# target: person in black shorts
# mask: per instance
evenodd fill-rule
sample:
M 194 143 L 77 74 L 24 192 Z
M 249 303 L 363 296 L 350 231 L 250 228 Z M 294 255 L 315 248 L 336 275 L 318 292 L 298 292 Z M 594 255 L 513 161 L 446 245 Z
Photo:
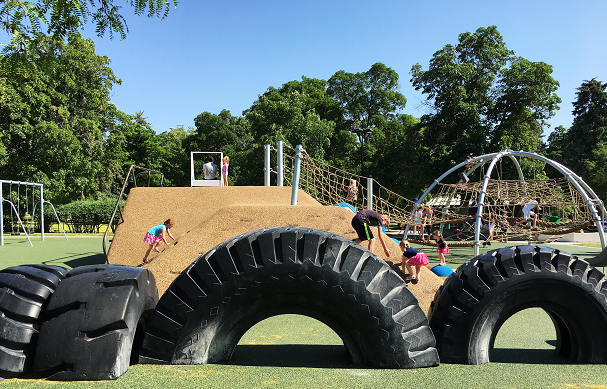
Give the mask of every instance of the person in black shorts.
M 381 228 L 382 226 L 386 227 L 389 223 L 388 217 L 380 214 L 372 210 L 360 210 L 354 217 L 351 223 L 359 238 L 353 240 L 355 243 L 360 244 L 364 241 L 368 241 L 368 249 L 373 253 L 375 245 L 375 238 L 370 227 L 373 226 L 377 226 L 378 231 L 377 233 L 379 240 L 383 247 L 385 255 L 390 258 L 391 251 L 387 248 L 383 238 Z

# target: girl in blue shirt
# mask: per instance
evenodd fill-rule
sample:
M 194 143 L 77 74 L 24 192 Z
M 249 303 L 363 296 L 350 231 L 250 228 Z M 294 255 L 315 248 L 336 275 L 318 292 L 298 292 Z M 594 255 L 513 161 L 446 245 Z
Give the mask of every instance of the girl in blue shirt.
M 175 239 L 169 230 L 175 225 L 174 221 L 171 219 L 167 219 L 164 223 L 151 228 L 146 234 L 144 241 L 150 245 L 144 257 L 143 262 L 147 264 L 149 262 L 148 257 L 152 249 L 157 252 L 160 252 L 159 246 L 161 242 L 163 242 L 168 245 L 165 235 L 166 232 L 170 236 L 172 240 L 176 240 Z

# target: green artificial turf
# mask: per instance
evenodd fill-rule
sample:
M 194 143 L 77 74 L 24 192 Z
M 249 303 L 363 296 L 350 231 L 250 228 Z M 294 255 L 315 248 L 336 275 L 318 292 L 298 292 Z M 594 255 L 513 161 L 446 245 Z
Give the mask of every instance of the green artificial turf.
M 519 312 L 506 321 L 496 338 L 493 362 L 475 366 L 443 364 L 437 367 L 407 370 L 372 369 L 352 365 L 345 349 L 337 335 L 323 323 L 307 317 L 295 315 L 283 315 L 267 319 L 253 326 L 241 339 L 234 352 L 232 361 L 220 364 L 186 366 L 154 365 L 134 365 L 116 381 L 86 382 L 56 382 L 39 379 L 33 375 L 18 379 L 8 379 L 0 382 L 0 389 L 9 388 L 156 388 L 160 389 L 183 388 L 432 388 L 576 388 L 607 389 L 607 366 L 574 364 L 565 359 L 553 355 L 556 334 L 551 321 L 543 309 L 533 308 Z M 103 263 L 101 237 L 70 237 L 68 241 L 58 237 L 47 237 L 45 241 L 32 240 L 33 248 L 23 238 L 9 237 L 0 248 L 0 264 L 2 268 L 28 263 L 41 263 L 73 267 L 86 264 Z M 473 257 L 473 249 L 454 248 L 447 258 L 448 264 L 455 267 Z M 578 255 L 596 255 L 601 249 L 576 246 L 552 244 L 548 245 Z M 439 259 L 436 254 L 427 248 L 423 249 L 436 264 Z M 512 244 L 494 244 L 480 252 Z

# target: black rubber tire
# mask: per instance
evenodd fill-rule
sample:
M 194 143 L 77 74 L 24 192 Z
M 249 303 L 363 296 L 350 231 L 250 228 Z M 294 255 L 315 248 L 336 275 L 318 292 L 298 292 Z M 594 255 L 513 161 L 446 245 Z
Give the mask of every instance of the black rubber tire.
M 68 269 L 62 267 L 39 265 L 23 265 L 0 270 L 0 379 L 20 376 L 29 373 L 31 370 L 35 348 L 43 312 L 49 299 L 62 279 L 64 279 Z
M 556 354 L 564 356 L 576 362 L 602 364 L 607 362 L 607 285 L 601 272 L 584 261 L 567 253 L 541 246 L 515 246 L 488 252 L 463 265 L 454 273 L 449 276 L 436 294 L 429 313 L 430 326 L 434 332 L 441 361 L 445 363 L 474 364 L 491 362 L 495 338 L 502 324 L 515 313 L 528 308 L 537 307 L 544 309 L 551 318 L 555 326 L 557 338 Z
M 160 300 L 146 331 L 140 357 L 140 363 L 203 364 L 230 360 L 234 349 L 242 335 L 256 323 L 269 317 L 282 314 L 302 314 L 316 319 L 326 324 L 340 336 L 354 363 L 387 368 L 413 368 L 439 365 L 434 337 L 428 325 L 427 317 L 402 279 L 383 261 L 362 247 L 344 238 L 322 231 L 309 229 L 283 227 L 269 230 L 260 230 L 236 237 L 215 247 L 199 258 L 178 276 Z
M 34 361 L 34 370 L 43 374 L 50 379 L 67 381 L 78 380 L 114 380 L 127 371 L 131 362 L 136 362 L 146 323 L 153 311 L 158 300 L 158 294 L 154 276 L 148 269 L 115 265 L 96 265 L 75 268 L 68 273 L 66 278 L 59 286 L 51 298 L 46 312 L 47 320 L 42 324 Z

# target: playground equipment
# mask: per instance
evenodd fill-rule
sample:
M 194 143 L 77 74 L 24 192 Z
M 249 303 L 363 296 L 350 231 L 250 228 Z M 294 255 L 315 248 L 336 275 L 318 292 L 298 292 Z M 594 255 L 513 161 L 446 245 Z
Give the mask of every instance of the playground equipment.
M 124 196 L 127 192 L 129 180 L 131 177 L 133 187 L 137 187 L 137 179 L 142 174 L 147 174 L 147 186 L 149 187 L 152 183 L 151 178 L 152 174 L 160 175 L 160 185 L 162 188 L 164 181 L 164 176 L 161 172 L 141 167 L 135 165 L 131 165 L 126 176 L 120 193 L 118 196 L 117 202 L 103 237 L 102 243 L 104 254 L 106 257 L 106 263 L 110 264 L 107 255 L 109 248 L 107 245 L 107 237 L 110 230 L 114 231 L 114 220 L 117 212 L 120 213 L 120 219 L 118 224 L 123 221 L 123 216 L 120 204 Z
M 465 185 L 443 183 L 442 180 L 470 161 L 465 161 L 455 166 L 432 183 L 418 200 L 411 201 L 385 188 L 370 178 L 358 176 L 313 159 L 299 146 L 293 150 L 295 156 L 283 155 L 292 162 L 283 165 L 282 143 L 277 143 L 278 167 L 284 166 L 285 177 L 294 183 L 294 199 L 292 203 L 296 204 L 296 186 L 304 190 L 323 205 L 339 204 L 344 198 L 343 188 L 351 178 L 368 185 L 359 185 L 359 198 L 362 206 L 389 215 L 391 221 L 404 224 L 405 239 L 410 232 L 410 227 L 417 227 L 415 213 L 421 207 L 431 206 L 434 212 L 429 225 L 439 226 L 442 231 L 444 225 L 456 226 L 461 223 L 466 228 L 474 229 L 473 241 L 456 243 L 452 247 L 474 245 L 477 256 L 481 241 L 487 240 L 487 235 L 483 235 L 482 229 L 494 218 L 497 231 L 507 229 L 509 238 L 523 238 L 532 242 L 556 240 L 565 234 L 578 231 L 593 225 L 598 225 L 606 213 L 602 202 L 585 182 L 568 168 L 554 161 L 534 153 L 506 150 L 473 158 L 474 164 L 468 169 L 467 175 L 480 168 L 482 182 L 469 182 Z M 548 165 L 564 176 L 557 179 L 525 179 L 517 158 L 525 157 Z M 550 217 L 546 220 L 539 220 L 537 229 L 533 230 L 525 224 L 520 225 L 523 219 L 515 216 L 520 213 L 525 200 L 542 197 L 542 212 Z M 518 175 L 517 179 L 508 180 L 501 176 L 502 160 L 505 156 L 513 162 Z M 266 145 L 266 186 L 270 181 L 270 145 Z M 602 247 L 606 246 L 603 230 L 598 228 Z M 428 196 L 437 185 L 440 193 Z M 492 173 L 497 173 L 497 179 L 492 178 Z M 281 178 L 282 168 L 277 173 Z
M 277 174 L 277 185 L 282 186 L 283 179 L 296 184 L 293 186 L 292 205 L 297 204 L 297 188 L 301 188 L 323 205 L 335 205 L 344 201 L 345 195 L 343 188 L 347 187 L 350 179 L 354 179 L 358 184 L 358 199 L 356 210 L 367 209 L 373 209 L 382 214 L 389 215 L 392 222 L 403 223 L 410 221 L 411 211 L 416 203 L 386 188 L 373 179 L 348 172 L 311 158 L 303 148 L 299 145 L 294 149 L 278 141 L 276 146 L 277 154 L 277 172 L 270 168 L 270 152 L 273 148 L 269 145 L 265 145 L 265 185 L 269 186 L 272 171 Z M 292 151 L 293 155 L 283 154 L 283 146 Z M 289 162 L 284 163 L 283 158 Z
M 427 324 L 427 318 L 403 280 L 384 262 L 362 247 L 349 240 L 324 231 L 302 228 L 281 227 L 267 230 L 259 230 L 236 237 L 215 247 L 200 257 L 178 276 L 161 298 L 147 327 L 139 359 L 141 363 L 164 364 L 203 364 L 230 360 L 234 349 L 241 337 L 256 323 L 272 316 L 283 314 L 300 314 L 315 318 L 330 327 L 340 336 L 354 363 L 385 368 L 412 368 L 436 366 L 440 363 L 434 346 L 435 341 Z
M 127 371 L 131 363 L 136 363 L 139 345 L 146 324 L 153 312 L 158 300 L 158 292 L 153 274 L 147 269 L 143 268 L 109 265 L 95 265 L 74 268 L 67 273 L 64 280 L 59 284 L 49 301 L 45 314 L 45 320 L 41 325 L 36 352 L 34 357 L 33 370 L 47 375 L 48 379 L 66 381 L 95 380 L 108 380 L 117 378 Z
M 473 158 L 474 165 L 468 169 L 467 176 L 477 169 L 481 169 L 481 182 L 473 182 L 453 184 L 441 183 L 445 178 L 469 162 L 465 161 L 447 171 L 431 184 L 421 196 L 418 203 L 422 203 L 435 187 L 439 187 L 439 193 L 433 198 L 434 212 L 434 224 L 453 224 L 473 222 L 475 255 L 479 254 L 480 239 L 482 226 L 494 219 L 497 226 L 508 224 L 508 236 L 526 237 L 530 241 L 538 241 L 540 236 L 555 237 L 585 228 L 593 224 L 599 225 L 606 213 L 603 203 L 594 192 L 579 176 L 563 165 L 538 154 L 521 151 L 504 150 L 498 153 L 488 154 Z M 527 200 L 540 197 L 543 214 L 554 215 L 554 221 L 539 221 L 537 229 L 532 230 L 528 225 L 520 225 L 523 219 L 515 217 Z M 563 175 L 561 179 L 525 179 L 518 158 L 528 158 L 547 164 Z M 519 178 L 514 180 L 505 180 L 500 174 L 500 170 L 496 168 L 506 156 L 514 164 Z M 603 249 L 606 245 L 603 230 L 599 228 L 599 236 Z M 559 214 L 565 221 L 557 221 Z M 472 210 L 464 215 L 461 210 Z M 508 211 L 508 217 L 503 216 L 504 211 Z M 497 174 L 497 179 L 492 177 L 493 172 Z M 454 212 L 454 208 L 460 210 L 459 214 Z
M 528 308 L 540 307 L 549 315 L 555 327 L 557 339 L 555 354 L 564 356 L 575 362 L 584 363 L 603 364 L 607 362 L 607 300 L 605 294 L 607 286 L 603 273 L 577 257 L 551 248 L 536 246 L 516 246 L 492 251 L 475 258 L 463 265 L 447 279 L 436 294 L 429 313 L 429 322 L 437 340 L 437 347 L 442 363 L 483 364 L 491 361 L 495 338 L 502 324 L 515 313 Z
M 191 168 L 191 186 L 223 186 L 223 182 L 221 178 L 212 180 L 202 179 L 197 179 L 196 177 L 200 176 L 203 164 L 201 161 L 196 161 L 195 157 L 199 155 L 215 156 L 219 155 L 219 160 L 214 160 L 217 167 L 217 173 L 221 176 L 221 168 L 223 161 L 223 152 L 190 152 Z M 207 159 L 204 159 L 205 164 Z
M 0 343 L 0 378 L 21 376 L 33 371 L 53 380 L 105 380 L 119 378 L 133 363 L 170 364 L 201 364 L 229 360 L 241 336 L 257 323 L 272 316 L 283 314 L 302 314 L 324 322 L 340 336 L 354 363 L 386 368 L 413 368 L 437 366 L 440 361 L 448 363 L 481 364 L 491 361 L 494 341 L 503 323 L 518 311 L 534 307 L 542 308 L 552 319 L 557 337 L 556 353 L 579 363 L 603 364 L 607 362 L 607 301 L 605 294 L 607 283 L 602 272 L 576 257 L 558 250 L 536 246 L 506 247 L 474 258 L 449 276 L 436 294 L 427 318 L 402 279 L 385 263 L 367 250 L 351 241 L 327 232 L 305 228 L 279 227 L 239 235 L 217 246 L 198 258 L 179 275 L 159 300 L 153 274 L 146 268 L 108 265 L 85 266 L 69 270 L 55 266 L 27 265 L 0 270 Z
M 0 329 L 0 344 L 4 345 L 0 349 L 0 379 L 19 376 L 31 372 L 40 327 L 48 301 L 59 284 L 65 277 L 68 270 L 62 267 L 39 265 L 23 265 L 0 270 Z
M 19 230 L 15 231 L 14 217 L 17 220 L 18 224 L 25 235 L 30 245 L 32 245 L 29 235 L 33 229 L 36 212 L 36 208 L 39 204 L 39 215 L 41 236 L 41 240 L 44 241 L 45 228 L 44 219 L 44 204 L 50 205 L 55 215 L 58 224 L 66 240 L 68 239 L 61 222 L 53 205 L 50 201 L 44 199 L 43 192 L 43 184 L 8 180 L 0 180 L 0 246 L 4 244 L 4 209 L 3 204 L 6 203 L 10 206 L 10 215 L 11 231 L 12 235 L 19 235 Z M 24 211 L 24 215 L 28 218 L 27 222 L 24 226 L 20 211 Z M 3 187 L 8 186 L 8 198 L 4 197 Z M 31 192 L 31 213 L 30 210 L 30 198 L 28 192 Z M 22 194 L 22 185 L 26 194 Z M 36 200 L 36 193 L 40 194 Z M 26 205 L 22 206 L 23 202 Z

